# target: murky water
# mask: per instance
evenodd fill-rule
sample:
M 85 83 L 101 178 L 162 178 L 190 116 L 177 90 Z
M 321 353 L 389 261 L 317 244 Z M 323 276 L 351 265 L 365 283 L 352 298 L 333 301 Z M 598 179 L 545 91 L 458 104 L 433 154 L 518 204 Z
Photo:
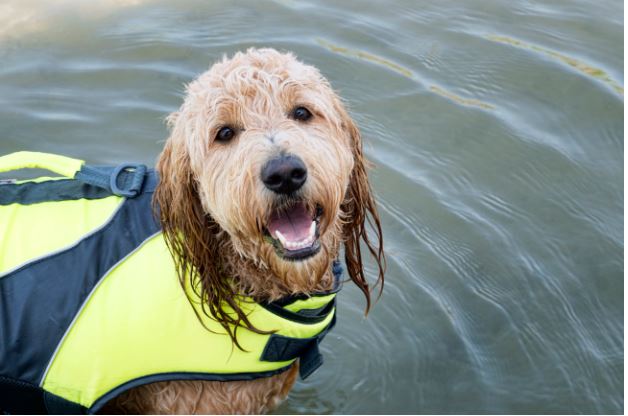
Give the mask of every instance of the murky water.
M 368 319 L 362 317 L 363 302 L 358 290 L 347 287 L 340 296 L 339 324 L 324 344 L 326 365 L 307 381 L 299 383 L 278 413 L 494 413 L 623 413 L 623 3 L 618 0 L 472 0 L 462 1 L 310 2 L 148 1 L 54 2 L 9 0 L 0 4 L 0 154 L 23 149 L 69 154 L 100 164 L 133 160 L 153 164 L 167 134 L 162 118 L 181 103 L 183 86 L 222 55 L 257 45 L 295 51 L 302 60 L 318 66 L 347 100 L 365 135 L 367 155 L 378 167 L 371 173 L 384 225 L 389 264 L 385 294 Z

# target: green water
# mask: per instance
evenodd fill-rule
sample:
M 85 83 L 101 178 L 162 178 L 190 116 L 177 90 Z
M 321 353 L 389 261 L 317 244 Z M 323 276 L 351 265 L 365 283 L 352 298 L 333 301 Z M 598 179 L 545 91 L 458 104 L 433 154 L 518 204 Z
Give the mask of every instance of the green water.
M 255 45 L 294 51 L 302 60 L 319 67 L 349 104 L 365 138 L 367 156 L 377 165 L 371 175 L 382 217 L 389 263 L 384 296 L 366 320 L 361 316 L 364 305 L 358 290 L 347 286 L 340 296 L 338 325 L 323 344 L 326 364 L 308 380 L 299 383 L 277 413 L 623 413 L 623 2 L 594 0 L 338 1 L 309 2 L 289 0 L 272 2 L 103 0 L 99 2 L 10 0 L 0 4 L 0 154 L 26 149 L 67 154 L 98 164 L 137 161 L 152 165 L 167 135 L 163 119 L 181 103 L 184 85 L 223 55 Z

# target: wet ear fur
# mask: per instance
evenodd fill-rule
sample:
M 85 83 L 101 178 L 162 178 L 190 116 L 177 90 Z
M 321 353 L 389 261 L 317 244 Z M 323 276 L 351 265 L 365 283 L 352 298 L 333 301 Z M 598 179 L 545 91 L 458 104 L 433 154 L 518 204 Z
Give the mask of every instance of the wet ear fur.
M 348 273 L 351 279 L 361 290 L 364 294 L 367 302 L 366 312 L 367 314 L 371 306 L 371 291 L 364 270 L 361 246 L 362 241 L 375 261 L 378 269 L 378 276 L 374 286 L 379 286 L 379 296 L 383 288 L 386 261 L 383 249 L 383 239 L 381 225 L 375 202 L 368 179 L 366 170 L 368 162 L 363 155 L 362 142 L 359 130 L 342 105 L 338 102 L 338 110 L 341 115 L 343 125 L 350 137 L 354 160 L 354 165 L 346 195 L 341 208 L 347 218 L 343 228 L 343 233 L 345 253 L 345 259 Z M 370 236 L 367 230 L 367 223 L 372 232 Z
M 220 228 L 211 217 L 204 212 L 200 201 L 187 150 L 185 146 L 183 134 L 176 121 L 176 113 L 167 119 L 172 129 L 172 133 L 165 146 L 156 166 L 160 181 L 153 198 L 153 210 L 161 225 L 165 241 L 174 258 L 178 276 L 183 287 L 189 285 L 202 300 L 201 304 L 203 313 L 208 316 L 213 317 L 222 325 L 239 348 L 235 335 L 235 329 L 239 324 L 255 332 L 259 332 L 249 322 L 246 316 L 239 307 L 235 299 L 236 295 L 226 280 L 222 278 L 223 270 L 220 260 L 221 246 L 227 243 L 220 236 Z M 227 314 L 223 309 L 224 305 L 229 305 L 236 315 Z

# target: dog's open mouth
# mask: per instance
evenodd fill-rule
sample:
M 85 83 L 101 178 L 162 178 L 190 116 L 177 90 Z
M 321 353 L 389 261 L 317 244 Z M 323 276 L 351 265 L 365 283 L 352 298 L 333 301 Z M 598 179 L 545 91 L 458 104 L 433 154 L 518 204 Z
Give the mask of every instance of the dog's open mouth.
M 319 226 L 322 210 L 319 206 L 313 213 L 309 211 L 306 203 L 301 201 L 285 206 L 279 207 L 272 212 L 265 229 L 265 237 L 274 246 L 277 253 L 280 257 L 289 260 L 302 260 L 310 257 L 316 254 L 321 248 L 319 240 Z

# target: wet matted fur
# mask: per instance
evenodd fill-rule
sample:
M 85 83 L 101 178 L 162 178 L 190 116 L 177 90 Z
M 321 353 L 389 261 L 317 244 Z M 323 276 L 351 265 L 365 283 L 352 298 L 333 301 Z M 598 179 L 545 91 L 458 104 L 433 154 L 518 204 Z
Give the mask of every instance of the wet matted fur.
M 187 94 L 181 108 L 168 117 L 171 134 L 156 165 L 161 179 L 154 200 L 168 246 L 177 261 L 177 269 L 182 283 L 188 279 L 204 301 L 203 312 L 218 319 L 237 344 L 237 335 L 232 328 L 243 326 L 255 331 L 237 305 L 235 294 L 248 295 L 259 301 L 271 301 L 292 295 L 332 289 L 331 265 L 343 246 L 348 276 L 365 294 L 368 312 L 371 305 L 371 290 L 363 269 L 361 242 L 378 265 L 378 276 L 375 286 L 383 287 L 385 263 L 380 222 L 368 180 L 360 133 L 341 101 L 317 69 L 299 61 L 291 54 L 269 49 L 251 49 L 215 64 L 187 87 Z M 296 378 L 298 363 L 289 370 L 276 376 L 249 381 L 222 382 L 194 381 L 159 382 L 134 389 L 111 401 L 104 411 L 130 413 L 261 413 L 271 410 L 286 397 Z M 287 260 L 269 238 L 268 224 L 271 217 L 300 203 L 316 220 L 316 237 L 321 249 L 300 260 Z M 307 178 L 299 190 L 288 195 L 275 193 L 265 185 L 260 173 L 270 160 L 280 155 L 296 155 L 307 168 Z M 296 108 L 305 108 L 311 117 L 294 116 Z M 237 312 L 235 317 L 222 311 L 227 304 Z M 367 235 L 367 223 L 372 235 Z M 231 132 L 224 136 L 225 127 Z

